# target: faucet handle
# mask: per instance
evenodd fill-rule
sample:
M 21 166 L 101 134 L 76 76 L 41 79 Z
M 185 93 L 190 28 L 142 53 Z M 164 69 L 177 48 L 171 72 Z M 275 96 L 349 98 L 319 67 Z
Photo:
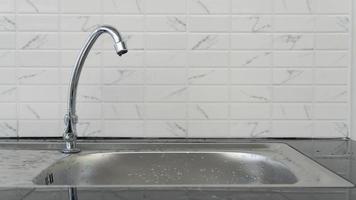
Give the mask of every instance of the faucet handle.
M 64 119 L 65 126 L 66 125 L 68 125 L 71 120 L 72 124 L 77 124 L 78 122 L 78 116 L 74 114 L 65 114 Z

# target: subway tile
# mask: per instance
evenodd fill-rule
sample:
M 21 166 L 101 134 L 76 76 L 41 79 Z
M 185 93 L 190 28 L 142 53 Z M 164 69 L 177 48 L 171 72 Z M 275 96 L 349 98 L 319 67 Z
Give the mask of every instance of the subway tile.
M 281 1 L 279 0 L 274 0 L 273 3 L 274 8 L 274 12 L 280 14 L 307 14 L 305 15 L 314 13 L 317 8 L 317 4 L 315 0 L 309 1 L 311 0 L 306 1 L 286 0 Z
M 334 51 L 336 52 L 330 51 L 320 51 L 315 53 L 315 65 L 319 67 L 346 67 L 350 65 L 350 60 L 349 52 L 345 51 Z
M 315 26 L 315 31 L 318 32 L 335 32 L 342 33 L 349 32 L 350 30 L 350 24 L 351 22 L 349 17 L 347 16 L 318 16 L 316 17 Z
M 187 77 L 189 85 L 209 85 L 216 84 L 214 85 L 227 84 L 228 82 L 228 75 L 229 73 L 227 69 L 204 69 L 200 68 L 198 69 L 189 69 L 188 72 L 188 77 Z
M 143 119 L 145 114 L 145 112 L 143 104 L 139 102 L 135 103 L 119 103 L 113 102 L 115 103 L 104 103 L 103 106 L 103 119 L 113 119 L 120 120 L 118 119 L 125 120 L 136 120 Z
M 324 84 L 339 85 L 341 84 L 345 85 L 347 84 L 349 80 L 348 77 L 349 71 L 346 69 L 317 69 L 315 72 L 315 82 L 318 84 Z
M 59 19 L 58 15 L 17 15 L 17 25 L 16 23 L 17 30 L 22 31 L 58 31 L 59 29 Z
M 58 69 L 48 68 L 20 68 L 20 72 L 19 72 L 17 77 L 18 81 L 21 85 L 38 85 L 51 84 L 55 84 L 59 83 L 59 78 L 60 78 Z
M 272 75 L 270 69 L 249 69 L 241 68 L 239 69 L 231 69 L 230 74 L 231 84 L 243 85 L 254 84 L 265 84 L 267 85 L 271 83 L 271 79 Z
M 77 133 L 79 137 L 102 137 L 103 130 L 102 129 L 102 124 L 100 120 L 79 120 L 77 126 Z M 64 127 L 60 128 L 63 129 L 64 129 Z
M 144 57 L 146 66 L 151 67 L 182 67 L 186 65 L 187 61 L 186 55 L 184 51 L 146 51 Z
M 232 51 L 230 54 L 230 64 L 234 67 L 270 67 L 272 63 L 272 53 L 268 51 Z
M 118 0 L 112 1 L 114 0 L 101 0 L 102 4 L 102 11 L 103 13 L 128 14 L 138 14 L 143 13 L 144 6 L 144 2 L 146 1 L 142 1 L 122 0 Z
M 347 102 L 348 100 L 349 92 L 347 86 L 316 86 L 315 89 L 315 97 L 314 97 L 316 102 Z
M 255 13 L 272 13 L 273 9 L 272 7 L 273 3 L 272 4 L 273 0 L 233 0 L 231 1 L 232 5 L 232 13 L 240 14 L 242 13 L 246 14 Z
M 269 103 L 235 103 L 230 105 L 230 115 L 231 119 L 242 119 L 257 120 L 270 119 L 271 117 L 271 107 Z
M 60 30 L 63 31 L 71 31 L 86 32 L 94 30 L 97 26 L 99 26 L 101 18 L 99 17 L 101 16 L 83 15 L 75 15 L 65 14 L 67 15 L 62 15 L 60 19 Z
M 253 120 L 255 121 L 247 120 L 230 120 L 230 131 L 229 136 L 235 138 L 260 138 L 271 137 L 271 124 L 269 121 Z
M 267 86 L 231 86 L 230 89 L 230 101 L 233 102 L 262 102 L 260 103 L 272 101 L 271 100 L 271 88 Z
M 145 17 L 145 29 L 146 31 L 155 32 L 185 32 L 187 29 L 187 20 L 185 15 L 181 15 L 151 16 L 149 15 Z
M 100 121 L 98 120 L 102 119 L 102 109 L 101 102 L 81 102 L 81 103 L 77 105 L 77 115 L 81 117 L 79 117 L 79 122 L 80 122 L 91 120 L 95 120 Z M 61 111 L 64 112 L 68 111 L 67 110 L 67 105 L 65 104 L 63 104 Z M 63 113 L 59 116 L 62 117 L 67 113 Z
M 278 85 L 309 85 L 313 84 L 313 71 L 312 69 L 292 68 L 280 69 L 276 68 L 278 69 L 273 69 L 273 84 Z
M 186 1 L 178 0 L 145 0 L 145 7 L 144 9 L 146 14 L 184 14 L 186 11 Z
M 313 107 L 312 103 L 274 103 L 272 106 L 272 118 L 278 120 L 309 120 L 313 118 Z
M 82 70 L 84 71 L 81 73 L 80 80 L 80 84 L 82 85 L 101 84 L 101 71 L 104 69 L 100 68 L 87 68 Z M 63 84 L 69 84 L 72 74 L 72 69 L 70 68 L 64 68 L 60 70 L 60 83 Z
M 79 48 L 81 47 L 78 47 L 78 50 L 62 50 L 60 53 L 60 55 L 56 55 L 60 58 L 56 60 L 58 64 L 59 60 L 58 62 L 59 59 L 62 67 L 70 67 L 71 70 L 73 68 L 79 53 Z M 85 67 L 96 67 L 100 66 L 102 55 L 104 58 L 105 54 L 105 51 L 104 53 L 96 51 L 92 51 L 88 56 L 85 62 Z
M 350 43 L 350 39 L 349 35 L 345 34 L 319 34 L 315 36 L 315 47 L 316 49 L 329 50 L 329 49 L 334 50 L 332 49 L 341 50 L 347 50 L 349 47 Z
M 232 34 L 231 37 L 231 49 L 243 50 L 247 50 L 251 49 L 254 50 L 258 50 L 271 49 L 273 40 L 272 39 L 272 35 L 268 34 Z
M 227 86 L 191 86 L 188 88 L 189 100 L 189 101 L 194 102 L 224 102 L 228 101 L 229 95 L 228 96 L 229 91 Z
M 117 68 L 111 68 L 109 69 L 104 69 L 102 75 L 103 84 L 106 85 L 136 85 L 143 84 L 144 82 L 144 71 L 143 69 Z
M 48 49 L 52 50 L 60 48 L 59 47 L 59 37 L 57 33 L 17 33 L 16 39 L 17 38 L 16 44 L 14 41 L 14 45 L 15 43 L 18 49 L 26 50 L 37 49 Z
M 0 103 L 0 111 L 1 109 L 0 115 L 0 119 L 3 120 L 10 120 L 8 119 L 16 120 L 18 116 L 17 115 L 17 107 L 16 103 Z M 0 123 L 0 130 L 3 129 L 3 124 Z M 0 136 L 2 136 L 1 134 L 1 130 L 0 132 Z
M 59 109 L 60 107 L 58 103 L 21 103 L 19 106 L 19 119 L 29 119 L 33 120 L 50 119 L 60 119 L 63 117 L 59 115 Z
M 116 27 L 121 31 L 144 31 L 144 16 L 119 16 L 115 15 L 115 16 L 108 15 L 104 15 L 102 20 L 104 24 L 109 24 L 114 27 Z
M 338 121 L 334 120 L 336 121 L 324 121 L 316 122 L 314 126 L 315 126 L 314 131 L 314 137 L 319 138 L 343 138 L 349 136 L 350 128 L 347 122 L 340 120 L 342 121 Z
M 74 1 L 70 0 L 61 0 L 59 1 L 60 5 L 59 8 L 62 13 L 99 13 L 101 10 L 101 0 L 89 0 L 91 1 L 83 0 L 78 0 Z
M 273 100 L 276 102 L 311 102 L 313 98 L 313 89 L 312 87 L 304 86 L 276 86 L 274 87 L 273 88 Z
M 274 66 L 279 67 L 310 67 L 314 65 L 314 57 L 316 57 L 312 51 L 301 51 L 303 52 L 297 51 L 292 52 L 290 51 L 285 51 L 281 52 L 274 52 L 273 55 L 273 60 Z
M 102 87 L 97 85 L 83 85 L 78 89 L 77 96 L 77 103 L 86 102 L 96 103 L 101 102 L 102 98 L 103 91 L 102 93 Z M 63 85 L 61 89 L 61 97 L 63 102 L 67 101 L 69 92 L 69 88 L 67 85 Z
M 225 120 L 229 118 L 229 108 L 227 103 L 192 103 L 188 105 L 188 117 L 189 119 L 198 120 L 209 120 L 220 119 Z
M 349 115 L 349 106 L 345 104 L 335 103 L 320 104 L 320 103 L 315 105 L 313 110 L 315 118 L 320 119 L 340 120 L 346 120 Z
M 228 34 L 210 33 L 196 33 L 192 34 L 188 34 L 188 49 L 191 50 L 197 50 L 195 51 L 202 50 L 221 50 L 228 49 L 230 45 L 229 35 Z
M 15 10 L 15 1 L 13 0 L 0 0 L 0 12 L 3 13 L 7 13 L 14 12 Z
M 314 47 L 314 39 L 317 38 L 315 39 L 319 38 L 314 36 L 313 34 L 304 34 L 296 33 L 298 34 L 293 33 L 295 34 L 274 34 L 273 41 L 273 47 L 274 49 L 283 50 L 312 50 Z
M 1 120 L 0 125 L 0 136 L 3 137 L 18 137 L 18 121 L 16 120 Z
M 61 137 L 63 133 L 63 129 L 60 129 L 60 124 L 63 120 L 19 120 L 18 126 L 19 128 L 18 133 L 19 137 Z
M 145 129 L 144 136 L 147 137 L 151 137 L 176 138 L 186 138 L 188 130 L 187 129 L 186 121 L 178 120 L 153 120 L 155 121 L 146 120 L 145 123 Z
M 147 103 L 144 105 L 145 115 L 145 119 L 149 119 L 147 120 L 154 119 L 168 119 L 166 120 L 175 119 L 180 119 L 182 120 L 186 118 L 187 108 L 186 110 L 186 105 L 183 103 Z
M 188 124 L 188 137 L 193 138 L 225 138 L 230 136 L 227 134 L 229 131 L 229 123 L 226 121 L 214 121 L 211 120 L 207 121 L 189 121 Z
M 145 71 L 145 84 L 150 85 L 166 85 L 164 84 L 171 85 L 177 84 L 184 85 L 187 81 L 186 70 L 183 68 L 167 68 L 169 69 L 161 68 L 150 68 Z
M 0 50 L 0 66 L 3 67 L 8 67 L 15 66 L 15 51 L 11 50 Z
M 145 89 L 145 101 L 148 102 L 183 102 L 187 101 L 187 92 L 188 88 L 184 85 L 180 86 L 170 86 L 164 85 L 166 86 L 146 86 Z
M 188 12 L 192 14 L 199 14 L 203 15 L 212 14 L 229 14 L 230 12 L 230 1 L 228 0 L 188 0 Z
M 59 64 L 59 52 L 57 51 L 46 51 L 42 50 L 44 51 L 19 51 L 16 56 L 16 62 L 18 66 L 23 67 L 57 67 Z
M 272 131 L 271 137 L 282 137 L 286 138 L 290 137 L 297 138 L 307 138 L 314 137 L 313 132 L 313 125 L 311 121 L 273 121 L 272 123 L 272 127 L 273 133 Z
M 28 102 L 55 102 L 60 100 L 59 93 L 60 95 L 60 88 L 57 86 L 49 86 L 43 85 L 33 86 L 29 86 L 25 85 L 27 86 L 20 86 L 19 89 L 19 101 Z
M 315 19 L 314 16 L 306 16 L 308 15 L 302 16 L 297 15 L 295 16 L 274 16 L 273 25 L 274 31 L 277 32 L 313 32 L 314 30 Z
M 337 14 L 346 14 L 351 12 L 351 0 L 313 0 L 316 2 L 317 6 L 316 12 L 318 13 Z
M 16 43 L 16 34 L 12 32 L 2 32 L 4 33 L 0 33 L 0 42 L 1 44 L 0 49 L 4 49 L 6 50 L 11 49 L 15 49 Z
M 103 126 L 105 131 L 102 133 L 100 133 L 100 137 L 130 137 L 128 138 L 137 137 L 144 137 L 144 122 L 141 120 L 136 121 L 132 120 L 107 120 L 109 121 L 104 121 Z
M 150 50 L 185 50 L 187 47 L 187 36 L 184 34 L 146 34 L 145 37 L 145 49 Z
M 0 86 L 0 102 L 16 102 L 17 100 L 18 91 L 18 87 L 15 85 L 2 85 L 4 86 Z
M 188 62 L 189 66 L 194 67 L 221 67 L 228 66 L 229 64 L 229 53 L 226 51 L 217 51 L 201 52 L 191 51 L 188 55 Z
M 88 38 L 89 36 L 89 34 L 85 32 L 64 32 L 60 33 L 61 42 L 60 45 L 61 48 L 67 50 L 75 50 L 79 51 Z M 94 44 L 93 49 L 98 49 L 99 45 L 99 43 L 95 43 L 97 44 Z M 76 53 L 79 54 L 79 52 Z
M 122 56 L 118 56 L 114 51 L 109 51 L 111 52 L 104 51 L 106 52 L 100 52 L 97 56 L 96 64 L 97 62 L 98 64 L 101 60 L 103 66 L 108 67 L 140 67 L 144 66 L 144 61 L 145 55 L 144 57 L 144 52 L 140 51 L 130 51 L 130 53 L 128 53 Z M 102 57 L 100 61 L 100 59 L 101 55 Z
M 0 31 L 6 32 L 7 31 L 13 32 L 14 31 L 17 29 L 18 29 L 18 21 L 15 15 L 11 14 L 4 14 L 0 15 Z
M 272 17 L 267 15 L 257 15 L 241 16 L 237 15 L 231 17 L 231 31 L 234 32 L 243 32 L 254 33 L 267 32 L 271 32 L 272 30 Z
M 15 0 L 16 2 L 16 9 L 18 13 L 57 13 L 58 11 L 58 0 L 36 0 L 32 1 L 20 0 Z
M 143 99 L 143 87 L 141 86 L 106 86 L 102 88 L 103 100 L 106 101 L 126 102 L 130 101 L 135 102 L 141 102 Z
M 188 29 L 191 32 L 226 32 L 230 30 L 230 16 L 206 16 L 202 17 L 198 16 L 192 16 L 189 18 Z
M 131 50 L 130 53 L 134 53 L 133 50 L 144 50 L 145 44 L 145 33 L 141 32 L 140 33 L 130 32 L 122 32 L 123 42 L 124 40 L 127 48 L 127 49 Z M 103 35 L 103 36 L 101 39 L 101 44 L 103 49 L 108 50 L 114 50 L 112 38 L 108 35 Z M 128 54 L 125 54 L 125 56 L 128 56 Z
M 15 68 L 0 68 L 0 84 L 15 84 L 17 83 L 16 70 Z

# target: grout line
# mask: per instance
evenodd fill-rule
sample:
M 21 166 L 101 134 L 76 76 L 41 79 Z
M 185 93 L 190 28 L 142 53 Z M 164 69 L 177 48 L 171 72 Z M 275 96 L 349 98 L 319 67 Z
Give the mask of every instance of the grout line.
M 18 32 L 17 28 L 18 24 L 17 14 L 17 10 L 18 4 L 17 6 L 17 1 L 14 1 L 15 17 L 15 24 L 16 22 L 15 30 L 15 49 L 14 56 L 15 62 L 14 60 L 15 65 L 16 83 L 16 117 L 17 115 L 16 122 L 16 137 L 20 137 L 19 133 L 20 129 L 19 123 L 20 113 L 19 94 L 20 90 L 19 86 L 19 82 L 18 78 L 20 75 L 17 59 L 16 59 L 18 56 L 18 51 L 17 53 L 18 47 L 17 49 L 18 35 L 17 37 Z
M 232 40 L 232 34 L 231 34 L 233 29 L 232 24 L 233 26 L 232 15 L 232 0 L 230 0 L 229 3 L 229 28 L 228 39 L 229 43 L 228 50 L 228 80 L 227 82 L 228 92 L 228 131 L 227 135 L 231 136 L 234 135 L 232 128 L 233 126 L 231 121 L 232 117 L 232 104 L 232 91 L 231 86 L 232 78 L 231 74 L 232 70 L 232 66 L 231 62 L 232 56 L 231 52 L 232 50 L 232 44 L 231 46 Z
M 311 13 L 312 17 L 313 15 L 313 55 L 312 59 L 313 64 L 312 71 L 312 86 L 311 84 L 312 92 L 311 111 L 310 122 L 311 120 L 311 134 L 312 132 L 311 138 L 315 138 L 315 119 L 316 95 L 316 67 L 315 69 L 316 63 L 316 50 L 315 52 L 316 46 L 316 33 L 315 35 L 316 29 L 316 23 L 317 17 L 312 8 Z M 317 9 L 318 7 L 318 5 L 314 5 L 317 6 L 313 9 Z
M 185 123 L 185 127 L 186 133 L 185 138 L 189 138 L 190 133 L 191 135 L 189 128 L 191 117 L 189 113 L 190 107 L 190 97 L 191 89 L 190 91 L 191 84 L 190 84 L 188 79 L 190 70 L 190 66 L 188 63 L 189 57 L 188 59 L 188 54 L 190 54 L 189 43 L 189 37 L 190 31 L 189 33 L 190 17 L 190 12 L 189 14 L 190 7 L 189 0 L 185 0 L 186 11 L 185 15 L 186 25 L 185 29 L 186 28 L 185 32 L 186 38 L 185 58 L 185 78 L 186 76 L 185 82 L 185 86 L 187 89 L 186 95 L 185 116 L 186 116 Z
M 247 13 L 248 12 L 244 13 L 231 13 L 232 16 L 249 16 L 259 14 L 257 15 L 263 16 L 267 16 L 274 15 L 284 17 L 288 16 L 303 17 L 311 13 L 307 12 L 303 13 L 275 13 L 271 12 L 271 13 L 266 12 L 262 13 L 253 12 Z M 80 16 L 82 15 L 99 16 L 103 14 L 100 12 L 85 12 L 81 13 L 75 12 L 62 12 L 64 17 L 65 16 Z M 161 12 L 163 13 L 145 13 L 148 14 L 151 18 L 151 16 L 156 17 L 163 17 L 168 15 L 171 16 L 183 16 L 187 13 L 186 12 L 167 13 Z M 320 13 L 315 13 L 316 16 L 346 16 L 350 14 L 347 12 L 318 12 Z M 106 16 L 119 17 L 125 17 L 127 16 L 129 17 L 142 16 L 138 13 L 122 13 L 118 14 L 112 13 L 107 13 Z M 226 16 L 230 14 L 228 13 L 211 13 L 210 12 L 209 17 L 215 17 Z M 30 12 L 19 12 L 19 15 L 23 16 L 38 15 L 38 13 Z M 190 15 L 194 17 L 201 17 L 208 16 L 204 13 L 200 14 L 196 13 L 188 13 Z M 42 12 L 39 14 L 44 15 L 53 15 L 53 12 L 47 12 L 49 11 L 45 12 Z M 4 12 L 4 14 L 9 14 L 10 16 L 11 12 Z
M 274 134 L 274 117 L 273 119 L 274 108 L 275 100 L 274 102 L 275 96 L 274 91 L 275 87 L 274 80 L 275 79 L 274 74 L 274 70 L 275 66 L 274 57 L 276 52 L 274 48 L 275 44 L 275 4 L 274 6 L 275 1 L 271 1 L 272 7 L 272 17 L 271 22 L 272 30 L 271 32 L 272 42 L 270 51 L 273 53 L 271 53 L 270 68 L 270 93 L 271 91 L 269 103 L 270 103 L 270 119 L 269 123 L 270 133 L 269 133 L 273 138 Z
M 58 23 L 58 35 L 59 49 L 61 49 L 62 43 L 62 35 L 61 30 L 62 14 L 61 9 L 60 0 L 57 0 L 57 5 L 58 9 L 57 11 L 59 16 Z M 59 73 L 59 83 L 57 83 L 58 87 L 61 88 L 62 84 L 62 82 L 64 78 L 62 74 L 62 70 L 63 64 L 61 57 L 62 55 L 62 51 L 60 51 L 58 52 L 59 60 L 58 58 L 59 64 L 57 68 Z M 65 109 L 63 113 L 66 113 L 67 109 L 67 104 L 62 105 L 64 104 L 59 103 L 58 105 L 58 109 L 59 111 L 63 109 Z M 68 94 L 66 93 L 63 94 L 63 90 L 61 89 L 59 89 L 59 96 L 62 97 L 62 96 L 67 97 Z M 65 116 L 63 116 L 59 117 L 59 118 L 60 120 L 62 118 L 64 121 L 64 117 Z M 60 135 L 60 137 L 63 133 L 59 133 Z M 62 113 L 60 112 L 59 112 L 58 115 Z M 66 84 L 69 85 L 69 84 L 70 83 Z M 63 124 L 64 122 L 63 120 Z M 61 126 L 60 124 L 59 126 Z M 64 130 L 62 131 L 64 132 Z
M 100 94 L 101 98 L 100 105 L 100 114 L 101 116 L 99 122 L 100 120 L 100 132 L 102 135 L 106 135 L 106 132 L 104 123 L 105 123 L 103 119 L 104 119 L 104 106 L 103 102 L 104 92 L 103 87 L 104 89 L 104 74 L 103 59 L 103 55 L 101 50 L 99 61 L 100 63 Z M 103 1 L 100 1 L 100 7 L 101 13 L 99 17 L 100 18 L 99 20 L 101 25 L 104 25 L 103 14 Z M 99 45 L 101 47 L 103 46 L 103 42 L 102 39 Z M 111 50 L 113 50 L 112 48 Z M 90 125 L 92 125 L 91 123 Z
M 146 9 L 146 2 L 147 1 L 143 0 L 138 2 L 142 3 L 141 4 L 142 8 L 141 13 L 142 11 L 141 15 L 143 15 L 144 22 L 143 27 L 144 31 L 143 29 L 143 66 L 144 72 L 143 79 L 143 83 L 142 88 L 143 86 L 142 93 L 143 91 L 142 98 L 142 102 L 143 106 L 142 107 L 143 119 L 141 119 L 143 123 L 143 137 L 144 137 L 149 134 L 147 134 L 147 127 L 146 114 L 147 110 L 146 106 L 147 102 L 146 98 L 147 86 L 147 77 L 148 79 L 147 72 L 147 61 L 146 63 L 147 57 L 147 50 L 146 46 L 147 34 L 147 28 L 146 24 L 147 20 Z

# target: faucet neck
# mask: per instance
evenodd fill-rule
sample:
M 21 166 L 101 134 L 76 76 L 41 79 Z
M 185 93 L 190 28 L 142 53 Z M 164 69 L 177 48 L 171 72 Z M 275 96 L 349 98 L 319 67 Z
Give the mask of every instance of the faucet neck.
M 76 107 L 77 89 L 81 72 L 86 59 L 90 51 L 94 44 L 101 34 L 106 33 L 107 33 L 111 36 L 114 41 L 115 44 L 122 43 L 122 38 L 120 34 L 115 28 L 108 26 L 101 26 L 91 33 L 91 34 L 86 43 L 81 50 L 79 55 L 77 58 L 75 66 L 73 71 L 72 74 L 70 85 L 68 103 L 68 115 L 71 116 L 75 116 L 76 114 Z M 116 47 L 118 45 L 114 45 L 116 49 Z

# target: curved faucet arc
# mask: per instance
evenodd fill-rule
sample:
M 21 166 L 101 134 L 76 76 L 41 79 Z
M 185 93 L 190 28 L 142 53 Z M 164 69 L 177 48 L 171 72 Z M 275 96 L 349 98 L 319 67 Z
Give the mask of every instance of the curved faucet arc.
M 128 51 L 125 43 L 122 38 L 120 33 L 114 28 L 110 26 L 100 26 L 92 32 L 83 48 L 82 48 L 78 57 L 76 63 L 75 67 L 72 73 L 72 77 L 70 82 L 69 91 L 67 114 L 65 116 L 65 123 L 66 127 L 63 136 L 65 143 L 65 148 L 61 151 L 64 153 L 76 153 L 81 151 L 76 146 L 76 140 L 77 134 L 76 129 L 76 125 L 78 121 L 78 118 L 76 114 L 76 107 L 77 89 L 82 69 L 86 59 L 92 47 L 100 35 L 104 33 L 108 33 L 114 41 L 114 46 L 116 53 L 120 56 L 124 54 Z

